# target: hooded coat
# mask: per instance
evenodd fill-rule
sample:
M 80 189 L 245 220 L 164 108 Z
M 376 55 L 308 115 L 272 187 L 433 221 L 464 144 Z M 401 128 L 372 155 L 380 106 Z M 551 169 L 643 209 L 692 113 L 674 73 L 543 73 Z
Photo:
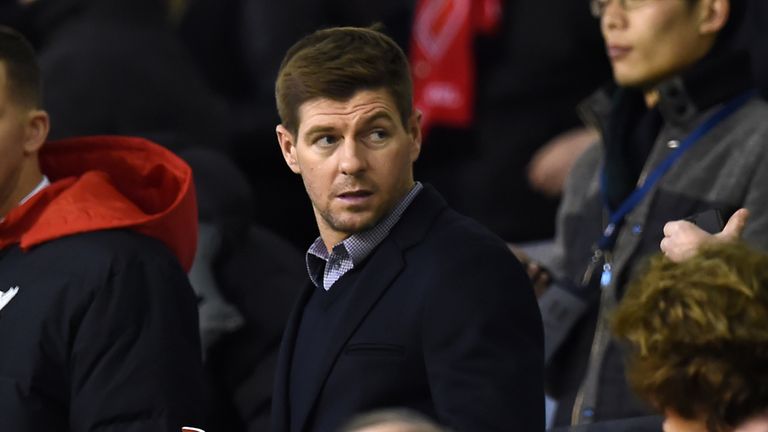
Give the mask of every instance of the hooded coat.
M 200 349 L 195 298 L 183 270 L 191 265 L 196 239 L 196 208 L 190 168 L 168 151 L 145 140 L 132 138 L 98 137 L 47 143 L 40 155 L 41 168 L 52 184 L 12 211 L 0 224 L 0 291 L 4 291 L 0 313 L 0 431 L 178 431 L 184 425 L 196 426 L 203 416 Z

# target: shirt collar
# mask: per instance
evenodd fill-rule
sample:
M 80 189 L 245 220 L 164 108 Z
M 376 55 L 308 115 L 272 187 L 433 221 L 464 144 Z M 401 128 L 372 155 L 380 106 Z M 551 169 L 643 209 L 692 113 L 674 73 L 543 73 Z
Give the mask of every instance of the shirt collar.
M 410 190 L 394 207 L 392 211 L 378 222 L 375 226 L 365 231 L 354 234 L 332 247 L 332 252 L 329 253 L 321 237 L 317 238 L 309 248 L 306 255 L 306 261 L 309 274 L 315 285 L 322 286 L 318 281 L 318 273 L 322 274 L 313 263 L 311 257 L 316 257 L 327 262 L 332 254 L 348 256 L 352 263 L 352 267 L 358 265 L 368 257 L 374 248 L 384 240 L 392 228 L 400 219 L 404 212 L 422 189 L 423 185 L 416 181 L 414 185 Z
M 683 72 L 667 79 L 657 85 L 659 96 L 658 108 L 665 122 L 679 127 L 688 125 L 692 121 L 698 121 L 700 114 L 745 92 L 752 88 L 754 80 L 751 71 L 749 55 L 741 51 L 712 51 L 700 61 Z M 590 96 L 579 105 L 577 110 L 583 121 L 589 125 L 605 131 L 608 121 L 612 120 L 611 111 L 621 94 L 628 92 L 612 83 L 605 86 Z M 633 90 L 641 95 L 640 90 Z
M 19 202 L 19 206 L 25 203 L 35 195 L 44 189 L 51 184 L 47 176 L 43 175 L 43 177 L 36 187 Z

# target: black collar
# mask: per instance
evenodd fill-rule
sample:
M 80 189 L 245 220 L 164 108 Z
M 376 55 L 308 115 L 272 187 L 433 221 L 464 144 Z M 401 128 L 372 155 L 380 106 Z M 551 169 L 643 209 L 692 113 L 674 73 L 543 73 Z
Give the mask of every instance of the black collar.
M 660 83 L 657 87 L 660 96 L 658 108 L 665 122 L 678 126 L 686 126 L 703 112 L 716 105 L 727 101 L 745 92 L 754 87 L 749 56 L 745 51 L 723 50 L 718 49 L 712 51 L 692 67 L 683 72 Z M 614 103 L 614 96 L 620 88 L 611 82 L 596 92 L 579 105 L 579 113 L 585 123 L 604 131 Z
M 732 51 L 719 54 L 712 53 L 684 73 L 663 82 L 657 86 L 660 97 L 658 107 L 666 122 L 678 125 L 684 125 L 690 122 L 699 114 L 714 106 L 725 102 L 753 88 L 750 60 L 747 53 L 738 51 Z

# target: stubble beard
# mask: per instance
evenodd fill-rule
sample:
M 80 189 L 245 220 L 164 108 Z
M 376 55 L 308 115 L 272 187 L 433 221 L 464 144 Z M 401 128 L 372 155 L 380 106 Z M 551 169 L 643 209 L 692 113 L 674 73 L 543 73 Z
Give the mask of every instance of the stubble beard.
M 319 210 L 320 216 L 328 227 L 334 231 L 347 234 L 352 235 L 366 231 L 374 227 L 379 221 L 381 215 L 374 215 L 367 221 L 361 224 L 357 221 L 345 221 L 343 217 L 338 217 L 329 209 Z M 345 211 L 345 213 L 355 213 L 351 211 Z

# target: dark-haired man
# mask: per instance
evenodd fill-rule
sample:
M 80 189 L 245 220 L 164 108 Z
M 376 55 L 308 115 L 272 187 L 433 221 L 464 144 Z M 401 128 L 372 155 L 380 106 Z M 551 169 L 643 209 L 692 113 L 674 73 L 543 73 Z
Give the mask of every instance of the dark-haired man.
M 27 41 L 12 29 L 0 28 L 0 430 L 19 432 L 58 431 L 177 431 L 183 426 L 202 421 L 201 364 L 195 299 L 181 265 L 190 267 L 195 248 L 196 214 L 190 169 L 170 152 L 143 140 L 111 137 L 72 139 L 45 144 L 49 125 L 48 115 L 40 107 L 39 72 L 34 53 Z
M 593 14 L 599 19 L 615 83 L 598 92 L 582 105 L 582 115 L 601 132 L 601 143 L 590 148 L 573 168 L 560 209 L 557 229 L 558 261 L 552 268 L 556 270 L 559 289 L 550 289 L 540 300 L 547 333 L 549 391 L 559 399 L 556 425 L 580 424 L 649 414 L 647 406 L 632 396 L 624 376 L 623 349 L 611 339 L 607 320 L 621 300 L 628 281 L 645 257 L 658 251 L 667 222 L 689 218 L 711 232 L 719 232 L 733 211 L 745 206 L 753 216 L 743 233 L 746 240 L 762 248 L 768 247 L 768 121 L 768 105 L 758 98 L 751 81 L 749 55 L 734 48 L 745 5 L 745 0 L 591 0 Z M 731 237 L 742 228 L 745 211 L 736 213 L 724 236 Z
M 528 279 L 503 242 L 478 224 L 452 211 L 433 188 L 414 181 L 412 166 L 420 151 L 419 113 L 413 110 L 409 69 L 405 55 L 390 38 L 375 30 L 358 28 L 335 28 L 315 32 L 296 43 L 286 54 L 277 78 L 276 95 L 281 122 L 276 131 L 285 161 L 293 172 L 301 175 L 315 213 L 320 235 L 306 255 L 310 280 L 286 329 L 278 367 L 273 414 L 273 431 L 334 431 L 355 414 L 384 407 L 404 407 L 419 411 L 458 431 L 544 430 L 541 321 Z

